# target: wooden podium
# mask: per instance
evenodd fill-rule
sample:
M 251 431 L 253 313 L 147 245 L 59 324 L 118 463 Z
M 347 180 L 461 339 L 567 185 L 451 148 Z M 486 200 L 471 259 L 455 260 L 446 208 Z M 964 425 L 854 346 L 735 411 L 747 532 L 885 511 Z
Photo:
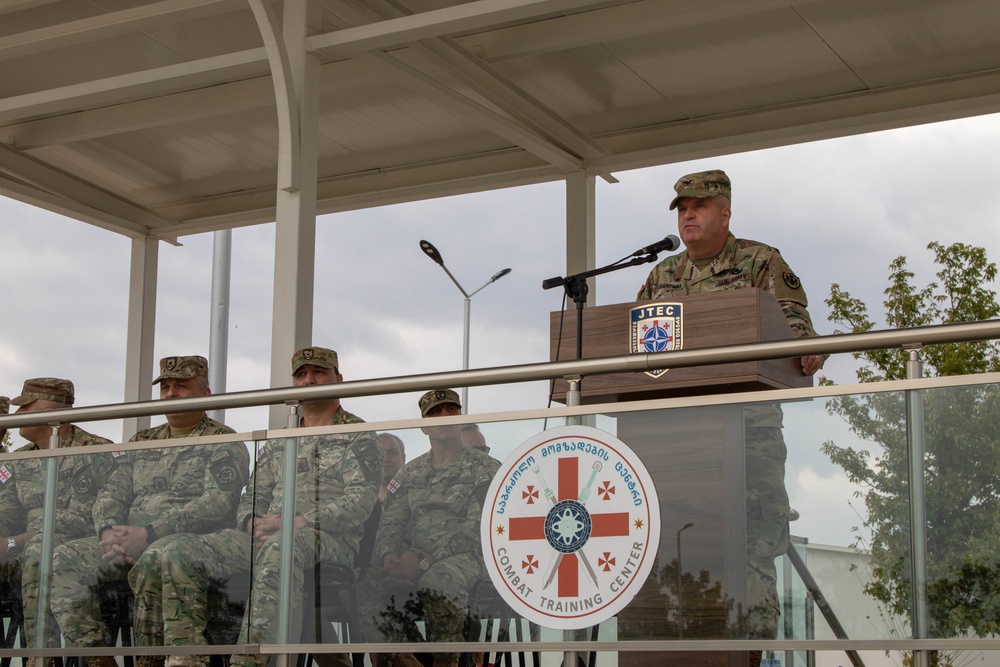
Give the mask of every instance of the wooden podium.
M 746 601 L 746 523 L 743 404 L 710 406 L 616 414 L 617 436 L 640 456 L 656 485 L 660 501 L 661 533 L 656 566 L 638 596 L 618 616 L 619 640 L 706 639 L 741 638 L 736 609 Z M 640 373 L 584 377 L 582 384 L 582 402 L 592 404 L 680 396 L 812 386 L 812 378 L 802 375 L 798 358 L 669 370 L 657 378 Z M 661 300 L 682 303 L 682 350 L 794 337 L 774 296 L 756 288 Z M 629 310 L 646 301 L 584 309 L 582 358 L 629 354 Z M 619 654 L 619 663 L 633 666 L 692 665 L 741 667 L 747 664 L 747 653 L 704 652 L 674 653 L 637 652 Z M 576 313 L 567 310 L 559 340 L 560 311 L 550 314 L 552 360 L 576 358 Z M 556 382 L 556 400 L 564 401 L 566 382 Z

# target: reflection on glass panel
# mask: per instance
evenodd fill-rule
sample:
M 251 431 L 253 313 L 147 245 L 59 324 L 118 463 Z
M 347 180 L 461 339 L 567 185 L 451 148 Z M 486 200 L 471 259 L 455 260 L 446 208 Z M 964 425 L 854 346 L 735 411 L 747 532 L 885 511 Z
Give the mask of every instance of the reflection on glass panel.
M 281 640 L 295 643 L 327 643 L 338 640 L 329 624 L 312 622 L 311 618 L 326 611 L 342 611 L 349 593 L 355 591 L 357 574 L 365 568 L 381 512 L 378 496 L 383 479 L 383 448 L 374 431 L 304 436 L 268 441 L 259 448 L 251 493 L 242 502 L 237 516 L 238 537 L 253 554 L 253 594 L 245 631 L 240 635 L 239 643 L 274 643 Z M 282 582 L 282 557 L 291 545 L 289 626 L 286 640 L 282 639 L 279 614 Z M 283 531 L 285 510 L 288 505 L 290 485 L 294 485 L 294 522 L 291 531 Z M 242 665 L 265 664 L 268 656 L 235 656 L 233 660 Z M 353 423 L 360 420 L 340 411 L 337 423 Z M 367 554 L 362 553 L 363 540 Z
M 922 393 L 924 408 L 925 481 L 929 635 L 936 638 L 995 636 L 1000 629 L 1000 455 L 1000 388 L 996 385 L 926 389 Z M 906 591 L 897 577 L 890 580 L 897 584 L 880 592 L 895 598 Z
M 624 609 L 592 631 L 559 631 L 515 618 L 489 578 L 479 536 L 486 488 L 520 444 L 564 423 L 563 419 L 481 423 L 476 430 L 441 424 L 387 432 L 347 431 L 259 443 L 252 470 L 248 446 L 240 441 L 91 455 L 81 443 L 67 444 L 57 463 L 56 533 L 47 646 L 101 646 L 122 641 L 108 636 L 116 595 L 134 608 L 136 642 L 146 646 L 277 642 L 282 545 L 279 517 L 285 505 L 286 465 L 295 484 L 289 643 L 414 642 L 723 639 L 878 639 L 910 636 L 910 580 L 906 394 L 890 392 L 804 400 L 646 410 L 594 415 L 583 420 L 619 438 L 638 455 L 652 478 L 659 498 L 660 524 L 656 562 L 645 584 Z M 1000 434 L 995 386 L 923 389 L 926 459 L 928 594 L 932 637 L 985 636 L 994 631 L 999 534 L 996 447 Z M 47 461 L 6 460 L 0 474 L 0 549 L 14 536 L 15 552 L 4 557 L 0 593 L 9 598 L 23 587 L 27 616 L 38 593 L 37 569 Z M 520 558 L 509 566 L 527 586 L 544 590 L 552 568 Z M 621 480 L 581 462 L 577 485 L 610 492 Z M 584 557 L 601 578 L 626 558 L 625 544 Z M 804 664 L 803 655 L 787 653 L 783 664 Z M 238 656 L 248 667 L 261 657 Z M 28 632 L 38 632 L 36 611 Z M 580 566 L 580 582 L 593 577 Z M 559 602 L 555 584 L 548 597 Z
M 796 566 L 786 556 L 778 570 L 782 609 L 779 638 L 796 639 L 869 639 L 909 637 L 909 601 L 898 607 L 886 602 L 878 583 L 883 573 L 894 572 L 894 578 L 909 580 L 909 487 L 906 475 L 906 422 L 905 395 L 901 392 L 858 394 L 836 398 L 783 403 L 783 430 L 788 449 L 786 480 L 793 520 L 789 528 L 801 563 Z M 814 577 L 818 589 L 812 595 L 804 592 L 803 578 Z
M 82 443 L 68 444 L 57 459 L 54 537 L 50 586 L 45 592 L 37 574 L 41 553 L 41 534 L 34 536 L 18 556 L 21 565 L 27 644 L 34 647 L 41 619 L 29 623 L 32 604 L 44 591 L 50 600 L 44 647 L 96 647 L 125 645 L 121 633 L 134 632 L 134 643 L 140 646 L 180 646 L 234 643 L 241 618 L 240 607 L 246 598 L 249 553 L 240 559 L 221 559 L 212 547 L 214 538 L 235 526 L 236 508 L 248 480 L 250 455 L 243 441 L 222 442 L 218 437 L 212 443 L 88 455 L 76 452 Z M 4 465 L 18 486 L 44 493 L 49 459 L 8 461 Z M 6 489 L 2 502 L 6 508 L 15 504 L 12 491 Z M 27 529 L 42 531 L 41 518 L 33 525 L 29 517 Z M 20 502 L 29 497 L 28 492 L 18 492 Z

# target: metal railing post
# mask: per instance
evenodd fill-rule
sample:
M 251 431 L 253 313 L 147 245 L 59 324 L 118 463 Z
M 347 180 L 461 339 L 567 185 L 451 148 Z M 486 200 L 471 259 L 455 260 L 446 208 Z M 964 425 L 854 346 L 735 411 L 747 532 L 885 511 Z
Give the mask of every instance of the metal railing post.
M 47 627 L 54 543 L 54 527 L 56 507 L 59 457 L 51 457 L 47 459 L 46 474 L 46 486 L 39 571 L 38 610 L 36 625 L 36 635 L 33 643 L 36 648 L 44 648 L 47 635 Z M 60 443 L 60 424 L 53 424 L 49 442 L 49 449 L 58 451 Z
M 914 639 L 925 639 L 929 637 L 929 620 L 927 594 L 927 551 L 925 473 L 924 409 L 922 390 L 907 390 L 906 395 L 907 425 L 907 452 L 909 483 L 912 619 L 912 633 Z M 907 364 L 907 379 L 920 379 L 923 375 L 922 363 L 919 357 L 919 348 L 909 349 L 909 358 Z M 929 652 L 921 650 L 913 653 L 914 667 L 929 667 Z
M 285 442 L 284 473 L 283 479 L 284 489 L 284 503 L 282 508 L 280 569 L 279 578 L 279 592 L 278 621 L 276 638 L 277 644 L 288 644 L 291 624 L 291 600 L 294 535 L 297 459 L 297 438 L 286 438 Z M 299 427 L 298 403 L 289 403 L 288 429 Z

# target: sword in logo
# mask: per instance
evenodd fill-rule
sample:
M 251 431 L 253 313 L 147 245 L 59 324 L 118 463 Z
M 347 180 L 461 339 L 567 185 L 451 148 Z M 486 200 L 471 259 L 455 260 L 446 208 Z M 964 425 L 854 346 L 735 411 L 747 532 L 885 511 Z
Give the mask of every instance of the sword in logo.
M 587 484 L 581 491 L 579 495 L 578 502 L 585 506 L 590 496 L 592 486 L 595 480 L 597 475 L 602 469 L 602 463 L 599 461 L 595 461 L 592 467 L 592 472 L 589 480 Z M 595 585 L 599 586 L 596 574 L 584 552 L 582 546 L 578 551 L 579 556 Z
M 597 460 L 592 467 L 592 472 L 588 483 L 580 492 L 577 500 L 581 505 L 585 505 L 590 496 L 591 488 L 598 474 L 602 468 L 602 464 Z M 543 590 L 548 588 L 554 579 L 564 555 L 563 553 L 559 552 L 547 571 L 543 586 Z M 598 578 L 582 547 L 576 552 L 595 586 L 599 586 Z M 540 469 L 536 467 L 534 471 L 538 477 L 546 496 L 554 507 L 556 503 L 554 495 L 545 483 L 540 473 Z

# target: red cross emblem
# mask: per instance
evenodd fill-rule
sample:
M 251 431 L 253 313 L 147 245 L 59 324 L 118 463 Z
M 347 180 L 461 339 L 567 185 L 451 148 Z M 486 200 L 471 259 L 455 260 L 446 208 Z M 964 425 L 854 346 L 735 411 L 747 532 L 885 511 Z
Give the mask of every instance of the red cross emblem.
M 534 501 L 539 498 L 539 494 L 537 489 L 532 485 L 528 485 L 526 491 L 522 492 L 522 499 L 526 500 L 528 504 L 534 504 Z
M 529 554 L 522 562 L 522 568 L 529 574 L 533 574 L 535 569 L 537 569 L 539 565 L 537 558 Z
M 557 572 L 557 596 L 562 597 L 577 597 L 579 593 L 579 579 L 580 567 L 591 568 L 584 555 L 578 550 L 572 553 L 565 553 L 558 559 Z M 578 457 L 565 457 L 558 460 L 558 472 L 556 502 L 567 500 L 580 500 L 583 496 L 579 481 L 579 469 L 580 465 Z M 624 537 L 629 535 L 630 520 L 628 512 L 615 512 L 613 513 L 590 513 L 591 529 L 589 539 L 608 537 Z M 546 540 L 545 525 L 548 514 L 532 517 L 511 517 L 509 527 L 509 537 L 510 541 L 531 540 Z
M 612 556 L 610 552 L 604 552 L 602 557 L 598 558 L 598 565 L 606 572 L 610 572 L 612 568 L 616 563 L 616 559 Z

